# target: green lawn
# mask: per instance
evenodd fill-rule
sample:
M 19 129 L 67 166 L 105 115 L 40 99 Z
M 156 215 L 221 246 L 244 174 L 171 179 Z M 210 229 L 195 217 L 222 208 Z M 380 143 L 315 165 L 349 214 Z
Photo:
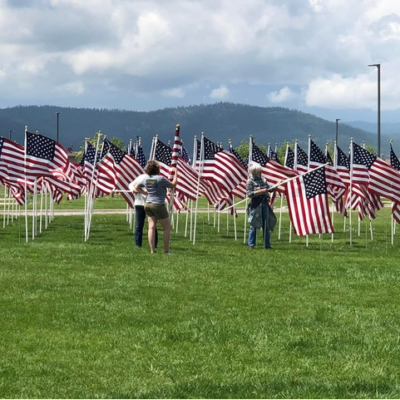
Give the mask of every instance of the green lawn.
M 284 214 L 281 240 L 277 241 L 277 232 L 272 233 L 273 250 L 263 250 L 260 245 L 252 253 L 243 242 L 243 214 L 238 217 L 238 241 L 234 240 L 232 220 L 227 233 L 226 215 L 221 216 L 221 231 L 207 224 L 207 214 L 199 214 L 195 246 L 184 235 L 184 216 L 179 220 L 179 232 L 172 235 L 172 255 L 150 254 L 147 244 L 141 249 L 135 249 L 131 231 L 124 215 L 94 215 L 90 240 L 83 243 L 83 216 L 56 216 L 49 228 L 32 241 L 25 243 L 24 219 L 13 220 L 10 225 L 0 228 L 0 322 L 0 398 L 400 398 L 400 306 L 399 237 L 391 246 L 389 209 L 381 210 L 373 223 L 374 237 L 372 242 L 365 220 L 361 226 L 361 234 L 353 233 L 353 244 L 349 246 L 349 233 L 343 233 L 343 218 L 335 216 L 336 233 L 333 243 L 330 235 L 311 236 L 307 247 L 305 239 L 294 236 L 290 244 L 288 216 Z

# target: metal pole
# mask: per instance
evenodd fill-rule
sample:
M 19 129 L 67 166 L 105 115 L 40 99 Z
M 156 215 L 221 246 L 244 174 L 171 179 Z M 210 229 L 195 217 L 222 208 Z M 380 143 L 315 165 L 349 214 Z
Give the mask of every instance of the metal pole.
M 56 140 L 59 144 L 59 120 L 60 112 L 56 112 L 57 120 L 57 138 Z
M 381 85 L 380 80 L 381 82 L 381 77 L 380 68 L 381 64 L 372 64 L 367 66 L 373 67 L 371 66 L 377 67 L 378 74 L 377 77 L 377 115 L 377 137 L 377 153 L 380 158 L 381 156 Z
M 335 135 L 336 140 L 336 144 L 338 144 L 338 121 L 341 119 L 336 119 L 336 137 Z
M 12 134 L 13 131 L 14 133 L 14 130 L 9 130 L 9 140 L 11 140 Z

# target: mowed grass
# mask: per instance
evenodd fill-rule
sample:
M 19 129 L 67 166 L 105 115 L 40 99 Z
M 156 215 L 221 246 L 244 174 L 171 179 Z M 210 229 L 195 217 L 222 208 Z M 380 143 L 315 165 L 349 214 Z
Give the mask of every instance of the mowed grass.
M 0 398 L 400 398 L 400 308 L 399 237 L 391 246 L 390 227 L 390 209 L 380 210 L 373 224 L 374 236 L 371 241 L 368 222 L 362 222 L 360 237 L 353 231 L 353 244 L 349 245 L 349 232 L 343 233 L 343 218 L 335 216 L 336 233 L 333 243 L 330 235 L 311 236 L 306 247 L 306 239 L 294 236 L 290 244 L 288 216 L 283 214 L 281 241 L 276 230 L 272 235 L 273 250 L 263 250 L 260 241 L 256 250 L 250 252 L 243 242 L 243 214 L 237 220 L 238 240 L 234 239 L 233 220 L 227 229 L 226 216 L 222 215 L 220 230 L 208 223 L 207 214 L 199 214 L 195 245 L 184 234 L 184 215 L 179 219 L 178 231 L 172 234 L 172 255 L 150 254 L 147 243 L 140 249 L 135 248 L 132 232 L 124 215 L 94 215 L 90 239 L 83 243 L 83 216 L 56 216 L 49 228 L 32 241 L 25 243 L 24 219 L 20 218 L 0 230 L 0 319 Z

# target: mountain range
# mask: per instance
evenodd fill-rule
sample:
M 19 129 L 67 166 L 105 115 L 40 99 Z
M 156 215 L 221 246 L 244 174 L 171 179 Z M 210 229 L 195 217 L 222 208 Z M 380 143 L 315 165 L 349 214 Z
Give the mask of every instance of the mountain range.
M 296 140 L 306 151 L 309 134 L 317 145 L 324 149 L 326 142 L 334 142 L 336 134 L 336 123 L 296 110 L 280 107 L 262 107 L 221 102 L 219 103 L 184 107 L 168 108 L 147 112 L 120 110 L 58 107 L 54 106 L 19 106 L 0 109 L 0 133 L 5 137 L 10 137 L 23 145 L 25 125 L 30 132 L 38 132 L 53 139 L 57 139 L 57 113 L 59 113 L 58 120 L 59 141 L 64 147 L 78 150 L 83 144 L 86 137 L 92 138 L 99 129 L 109 138 L 116 137 L 123 140 L 126 146 L 130 140 L 135 141 L 137 137 L 141 137 L 145 152 L 149 152 L 152 140 L 155 135 L 165 143 L 173 140 L 175 125 L 179 122 L 181 129 L 181 136 L 189 153 L 193 147 L 193 141 L 195 134 L 199 140 L 202 133 L 209 139 L 215 142 L 220 142 L 226 149 L 230 139 L 234 148 L 244 141 L 248 141 L 251 134 L 257 144 L 280 146 L 287 142 L 292 143 Z M 363 142 L 376 148 L 376 125 L 359 121 L 346 123 L 341 121 L 338 125 L 338 137 L 339 147 L 347 149 L 352 137 L 357 144 Z M 382 152 L 388 154 L 389 140 L 395 136 L 400 140 L 400 124 L 382 125 L 382 136 L 381 140 Z

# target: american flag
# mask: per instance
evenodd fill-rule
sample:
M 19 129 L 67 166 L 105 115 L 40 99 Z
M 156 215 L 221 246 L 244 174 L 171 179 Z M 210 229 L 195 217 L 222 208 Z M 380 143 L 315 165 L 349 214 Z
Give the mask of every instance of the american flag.
M 392 143 L 390 143 L 390 165 L 398 171 L 400 171 L 400 162 L 398 158 L 393 149 Z M 398 202 L 392 202 L 392 215 L 396 222 L 400 224 L 400 203 Z
M 327 192 L 325 170 L 321 168 L 303 175 L 301 175 L 297 178 L 285 183 L 290 218 L 295 232 L 298 236 L 313 234 L 331 233 L 334 231 L 330 216 Z
M 247 160 L 243 160 L 242 158 L 237 151 L 233 147 L 231 143 L 229 146 L 229 152 L 234 155 L 246 170 L 248 169 L 248 162 Z
M 329 193 L 335 203 L 339 202 L 346 191 L 346 187 L 344 183 L 338 173 L 333 167 L 332 163 L 330 163 L 324 153 L 310 138 L 309 143 L 310 151 L 310 158 L 309 167 L 313 169 L 322 165 L 327 164 L 329 165 L 325 165 L 326 181 Z
M 288 143 L 286 149 L 285 163 L 284 165 L 289 168 L 292 169 L 294 169 L 294 152 L 289 145 Z
M 96 147 L 92 145 L 89 141 L 85 141 L 85 151 L 82 158 L 81 162 L 81 166 L 82 174 L 84 178 L 87 191 L 89 193 L 89 187 L 97 181 L 97 177 L 98 173 L 95 167 L 100 160 L 100 152 L 96 151 Z
M 49 138 L 39 134 L 26 132 L 25 164 L 26 170 L 26 179 L 33 180 L 37 178 L 42 177 L 51 183 L 50 187 L 57 188 L 60 192 L 67 193 L 74 197 L 79 196 L 81 189 L 79 185 L 79 177 L 75 176 L 73 167 L 72 167 L 65 149 L 57 142 Z
M 227 195 L 244 180 L 246 180 L 248 175 L 246 170 L 234 155 L 224 150 L 219 146 L 203 136 L 202 136 L 204 152 L 204 157 L 197 161 L 200 169 L 202 178 L 206 179 L 206 180 L 215 182 Z
M 129 189 L 129 184 L 135 180 L 140 175 L 145 172 L 136 159 L 126 153 L 110 142 L 106 139 L 104 142 L 105 147 L 108 149 L 108 153 L 103 158 L 98 165 L 99 177 L 99 183 L 102 179 L 114 185 L 115 189 L 123 191 L 121 194 L 125 199 L 130 207 L 134 209 L 134 195 Z
M 392 143 L 390 143 L 390 162 L 391 166 L 397 170 L 398 171 L 400 171 L 400 162 L 398 158 L 393 149 Z
M 275 161 L 270 159 L 260 150 L 252 140 L 249 158 L 263 166 L 262 173 L 263 177 L 266 179 L 268 184 L 274 186 L 279 182 L 298 175 L 298 172 L 280 164 Z M 277 189 L 283 194 L 284 190 L 284 186 Z
M 376 210 L 380 208 L 380 201 L 368 191 L 367 186 L 351 182 L 350 173 L 351 166 L 349 157 L 336 145 L 335 156 L 335 164 L 337 172 L 346 186 L 347 189 L 345 207 L 355 210 L 358 208 L 358 216 L 361 221 L 365 215 L 369 215 L 372 220 L 375 216 Z
M 171 166 L 176 166 L 180 153 L 181 148 L 182 146 L 182 142 L 180 138 L 180 125 L 178 124 L 177 123 L 174 135 L 174 143 L 171 158 Z
M 188 198 L 189 199 L 196 200 L 200 195 L 206 191 L 206 187 L 203 181 L 199 180 L 198 172 L 184 161 L 181 157 L 178 157 L 176 167 L 178 171 L 178 177 L 177 184 L 175 188 L 175 192 L 178 197 L 182 199 Z M 159 140 L 157 140 L 155 147 L 155 159 L 160 163 L 160 174 L 169 180 L 169 166 L 171 165 L 172 157 L 172 149 Z M 200 183 L 199 194 L 198 193 L 197 188 Z
M 137 144 L 136 149 L 136 153 L 135 157 L 139 163 L 142 167 L 143 168 L 145 168 L 146 164 L 146 160 L 142 146 L 140 142 L 140 140 Z
M 70 167 L 70 162 L 66 150 L 57 142 L 49 138 L 39 134 L 26 132 L 26 146 L 25 150 L 27 175 L 34 178 L 47 175 L 53 171 L 60 170 L 72 180 L 75 179 L 73 172 Z
M 303 150 L 301 148 L 296 141 L 295 146 L 294 153 L 295 157 L 294 164 L 294 169 L 300 172 L 301 173 L 307 172 L 309 170 L 309 166 L 308 164 L 309 162 L 307 153 Z
M 185 162 L 189 164 L 191 163 L 191 161 L 188 153 L 185 147 L 182 145 L 180 152 L 180 155 Z
M 271 149 L 273 148 L 269 145 L 268 150 L 268 157 L 273 160 L 279 164 L 282 164 L 279 159 L 278 156 L 277 152 Z
M 367 182 L 369 190 L 373 192 L 378 196 L 386 197 L 395 202 L 400 202 L 400 172 L 384 161 L 380 158 L 375 156 L 371 153 L 353 142 L 352 151 L 353 149 L 353 181 L 357 183 L 360 182 L 365 182 L 364 175 L 367 175 Z
M 24 183 L 24 150 L 23 146 L 17 144 L 5 138 L 0 138 L 0 182 L 9 187 L 13 196 L 20 205 L 25 204 Z M 33 185 L 33 182 L 29 183 Z

